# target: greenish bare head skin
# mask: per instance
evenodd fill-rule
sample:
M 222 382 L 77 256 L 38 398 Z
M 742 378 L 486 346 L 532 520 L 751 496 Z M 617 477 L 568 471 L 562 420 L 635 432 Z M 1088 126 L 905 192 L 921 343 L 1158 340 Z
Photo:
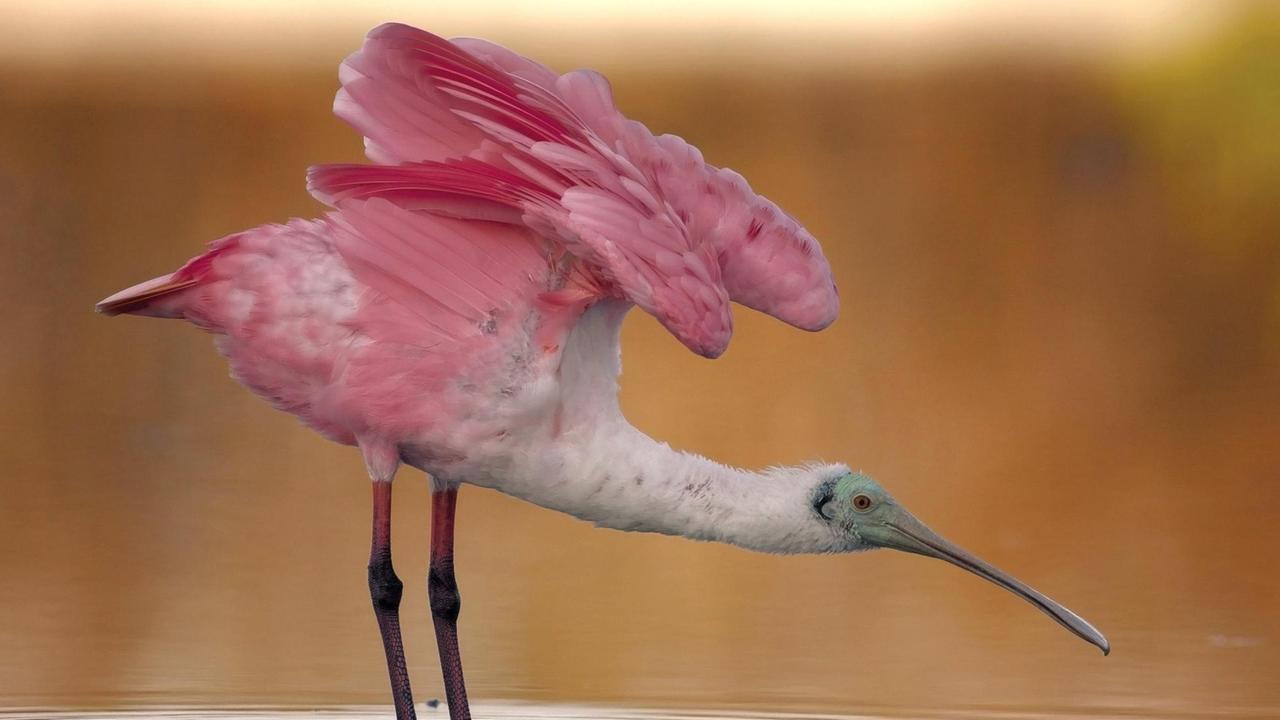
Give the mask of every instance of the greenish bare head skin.
M 1051 599 L 936 534 L 904 508 L 869 476 L 859 472 L 845 474 L 819 487 L 814 502 L 815 510 L 840 533 L 845 537 L 849 550 L 888 548 L 945 560 L 1010 591 L 1034 605 L 1068 630 L 1108 654 L 1111 648 L 1105 637 L 1085 620 Z

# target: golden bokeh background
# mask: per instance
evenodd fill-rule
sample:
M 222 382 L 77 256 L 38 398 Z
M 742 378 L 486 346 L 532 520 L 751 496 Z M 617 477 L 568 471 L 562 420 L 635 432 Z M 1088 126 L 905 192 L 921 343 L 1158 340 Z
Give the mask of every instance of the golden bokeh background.
M 1116 650 L 1105 659 L 1005 593 L 938 563 L 884 552 L 855 557 L 778 558 L 675 539 L 604 531 L 487 491 L 464 488 L 458 512 L 463 651 L 473 697 L 898 713 L 942 709 L 1270 717 L 1280 713 L 1280 575 L 1271 567 L 1280 547 L 1280 9 L 1274 3 L 1081 3 L 1076 12 L 1030 3 L 657 3 L 655 9 L 489 2 L 445 9 L 405 4 L 346 9 L 330 3 L 131 3 L 10 7 L 0 72 L 0 300 L 7 312 L 0 368 L 0 707 L 386 703 L 386 676 L 367 593 L 368 489 L 357 453 L 325 442 L 232 383 L 206 335 L 177 323 L 94 316 L 92 303 L 119 288 L 174 268 L 209 240 L 252 225 L 322 212 L 302 187 L 307 164 L 361 159 L 359 139 L 329 113 L 337 64 L 379 20 L 398 18 L 440 33 L 489 36 L 561 69 L 588 65 L 609 74 L 624 112 L 699 145 L 711 162 L 736 168 L 823 240 L 846 304 L 836 326 L 811 336 L 742 309 L 731 350 L 715 363 L 696 358 L 639 312 L 625 328 L 623 407 L 638 426 L 676 445 L 747 467 L 825 458 L 867 469 L 933 527 L 1067 604 L 1107 632 Z M 441 694 L 424 586 L 428 498 L 422 477 L 403 471 L 396 485 L 395 545 L 410 670 L 420 701 Z

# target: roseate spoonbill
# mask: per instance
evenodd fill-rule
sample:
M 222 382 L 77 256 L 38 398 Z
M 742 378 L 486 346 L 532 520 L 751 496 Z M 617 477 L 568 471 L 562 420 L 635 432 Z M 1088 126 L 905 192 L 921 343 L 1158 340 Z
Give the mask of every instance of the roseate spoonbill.
M 1106 638 L 1079 616 L 930 531 L 869 477 L 838 463 L 747 472 L 669 448 L 626 423 L 617 401 L 620 326 L 631 305 L 647 310 L 692 351 L 712 359 L 724 351 L 731 335 L 731 300 L 804 329 L 818 331 L 834 321 L 839 305 L 829 266 L 817 242 L 798 222 L 752 190 L 737 173 L 706 164 L 698 151 L 673 135 L 655 136 L 617 111 L 606 79 L 585 69 L 561 75 L 496 45 L 476 39 L 447 40 L 401 24 L 374 28 L 361 49 L 343 62 L 334 111 L 363 135 L 371 165 L 322 165 L 309 170 L 309 190 L 333 210 L 318 219 L 263 226 L 225 237 L 175 271 L 103 299 L 98 311 L 185 319 L 214 334 L 236 380 L 333 440 L 360 448 L 372 482 L 373 526 L 368 583 L 386 655 L 397 718 L 415 716 L 397 618 L 402 586 L 392 567 L 389 534 L 392 480 L 401 462 L 430 474 L 433 490 L 429 595 L 451 719 L 469 718 L 456 627 L 460 604 L 451 556 L 458 487 L 466 483 L 491 488 L 608 528 L 679 535 L 773 553 L 836 553 L 886 547 L 946 560 L 1020 595 L 1077 635 L 1108 653 Z

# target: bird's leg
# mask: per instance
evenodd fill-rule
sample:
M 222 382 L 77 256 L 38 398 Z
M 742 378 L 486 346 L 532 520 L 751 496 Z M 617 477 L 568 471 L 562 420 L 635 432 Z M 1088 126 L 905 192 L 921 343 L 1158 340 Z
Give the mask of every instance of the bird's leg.
M 454 574 L 453 549 L 454 520 L 457 501 L 457 487 L 452 487 L 433 492 L 432 500 L 431 555 L 428 579 L 428 593 L 440 658 L 446 697 L 451 720 L 471 720 L 461 664 L 456 622 L 460 611 L 460 598 Z
M 368 579 L 372 602 L 384 645 L 397 720 L 415 720 L 415 712 L 405 660 L 398 613 L 403 587 L 392 566 L 390 544 L 390 524 L 392 483 L 388 480 L 374 480 L 372 484 L 373 498 L 373 536 L 368 571 Z

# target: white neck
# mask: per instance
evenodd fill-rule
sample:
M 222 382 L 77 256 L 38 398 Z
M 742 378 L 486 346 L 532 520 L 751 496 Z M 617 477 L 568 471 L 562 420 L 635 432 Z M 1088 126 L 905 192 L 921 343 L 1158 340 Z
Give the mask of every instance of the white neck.
M 507 480 L 501 490 L 607 528 L 677 535 L 693 539 L 725 542 L 754 550 L 778 553 L 829 552 L 840 550 L 842 542 L 814 512 L 811 496 L 821 480 L 848 472 L 842 467 L 780 468 L 758 473 L 725 466 L 698 455 L 675 450 L 623 422 L 579 428 L 564 436 L 564 442 L 541 449 L 524 468 L 531 474 Z
M 553 430 L 535 432 L 489 461 L 483 472 L 471 473 L 466 481 L 488 486 L 548 508 L 558 510 L 604 527 L 627 531 L 644 531 L 729 543 L 754 550 L 779 553 L 835 552 L 845 548 L 843 542 L 813 510 L 812 495 L 822 481 L 849 472 L 844 466 L 813 466 L 752 472 L 722 465 L 699 455 L 677 451 L 637 430 L 624 419 L 617 405 L 618 333 L 627 307 L 605 302 L 586 312 L 566 344 L 560 371 L 560 406 Z

